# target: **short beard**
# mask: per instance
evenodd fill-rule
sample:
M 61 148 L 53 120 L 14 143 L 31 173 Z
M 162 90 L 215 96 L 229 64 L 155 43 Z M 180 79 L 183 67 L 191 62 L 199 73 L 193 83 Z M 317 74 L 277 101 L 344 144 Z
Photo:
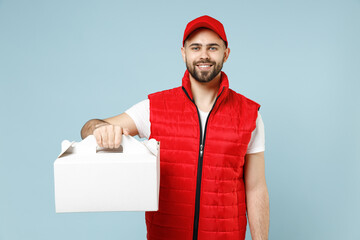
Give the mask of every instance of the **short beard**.
M 223 66 L 223 62 L 216 64 L 216 62 L 207 61 L 203 61 L 193 62 L 192 65 L 187 61 L 186 60 L 186 65 L 187 69 L 196 81 L 201 82 L 203 83 L 212 81 L 221 71 Z M 208 63 L 214 66 L 214 68 L 211 72 L 199 71 L 196 70 L 196 65 L 200 63 Z

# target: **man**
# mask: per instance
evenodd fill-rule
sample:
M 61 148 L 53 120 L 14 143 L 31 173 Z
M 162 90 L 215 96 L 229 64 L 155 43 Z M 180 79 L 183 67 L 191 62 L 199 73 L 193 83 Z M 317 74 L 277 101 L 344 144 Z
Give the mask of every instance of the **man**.
M 86 122 L 81 132 L 83 138 L 91 134 L 95 135 L 99 146 L 107 148 L 116 148 L 120 146 L 122 134 L 138 135 L 142 137 L 153 138 L 161 142 L 160 198 L 158 212 L 146 212 L 147 239 L 179 240 L 232 239 L 241 240 L 245 238 L 247 213 L 252 239 L 267 239 L 269 224 L 269 204 L 264 167 L 264 137 L 262 120 L 258 112 L 260 105 L 229 89 L 227 74 L 221 71 L 223 63 L 227 61 L 230 51 L 223 25 L 215 19 L 208 16 L 203 16 L 189 22 L 185 30 L 181 52 L 187 68 L 180 87 L 148 95 L 148 100 L 139 103 L 120 115 L 103 120 L 95 119 Z

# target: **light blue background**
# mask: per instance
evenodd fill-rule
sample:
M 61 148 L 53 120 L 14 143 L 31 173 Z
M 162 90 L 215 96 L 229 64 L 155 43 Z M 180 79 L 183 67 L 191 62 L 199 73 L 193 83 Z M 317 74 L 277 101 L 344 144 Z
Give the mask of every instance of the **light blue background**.
M 302 240 L 317 239 L 359 239 L 360 191 L 359 137 L 360 105 L 360 0 L 252 1 L 65 1 L 20 1 L 0 0 L 0 104 L 1 108 L 0 177 L 0 240 L 117 239 L 145 239 L 144 212 L 131 212 L 56 214 L 54 207 L 53 163 L 60 151 L 60 144 L 63 139 L 80 141 L 80 128 L 89 118 L 102 118 L 117 115 L 142 99 L 149 93 L 178 86 L 185 69 L 180 53 L 182 34 L 187 22 L 201 15 L 208 14 L 222 21 L 227 32 L 231 52 L 229 60 L 224 66 L 233 89 L 262 104 L 261 112 L 266 128 L 266 174 L 271 204 L 270 239 Z

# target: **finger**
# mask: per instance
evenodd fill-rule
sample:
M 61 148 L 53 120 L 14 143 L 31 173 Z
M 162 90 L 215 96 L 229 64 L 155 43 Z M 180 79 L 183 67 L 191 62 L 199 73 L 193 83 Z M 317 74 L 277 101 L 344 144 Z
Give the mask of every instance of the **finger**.
M 108 126 L 108 145 L 110 149 L 113 149 L 114 147 L 115 136 L 114 131 L 114 127 L 115 126 L 112 125 Z
M 108 136 L 108 126 L 104 127 L 103 126 L 102 137 L 102 144 L 104 148 L 109 148 L 108 141 L 109 143 Z
M 121 127 L 117 126 L 115 126 L 114 131 L 115 135 L 114 146 L 115 148 L 119 148 L 121 143 L 122 134 L 122 130 Z
M 128 128 L 124 128 L 123 131 L 124 135 L 129 135 L 129 129 Z
M 102 147 L 102 140 L 101 135 L 98 129 L 95 129 L 93 133 L 94 137 L 95 135 L 96 141 L 99 147 Z

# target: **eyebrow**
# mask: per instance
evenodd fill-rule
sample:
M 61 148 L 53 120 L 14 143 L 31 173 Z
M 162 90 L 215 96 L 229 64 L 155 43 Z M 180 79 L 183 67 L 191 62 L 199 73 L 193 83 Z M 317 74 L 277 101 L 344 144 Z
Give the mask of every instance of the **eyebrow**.
M 216 46 L 220 47 L 220 45 L 216 43 L 212 43 L 205 45 L 209 47 L 212 46 Z M 202 46 L 202 44 L 198 43 L 193 43 L 189 45 L 189 47 L 196 46 Z

